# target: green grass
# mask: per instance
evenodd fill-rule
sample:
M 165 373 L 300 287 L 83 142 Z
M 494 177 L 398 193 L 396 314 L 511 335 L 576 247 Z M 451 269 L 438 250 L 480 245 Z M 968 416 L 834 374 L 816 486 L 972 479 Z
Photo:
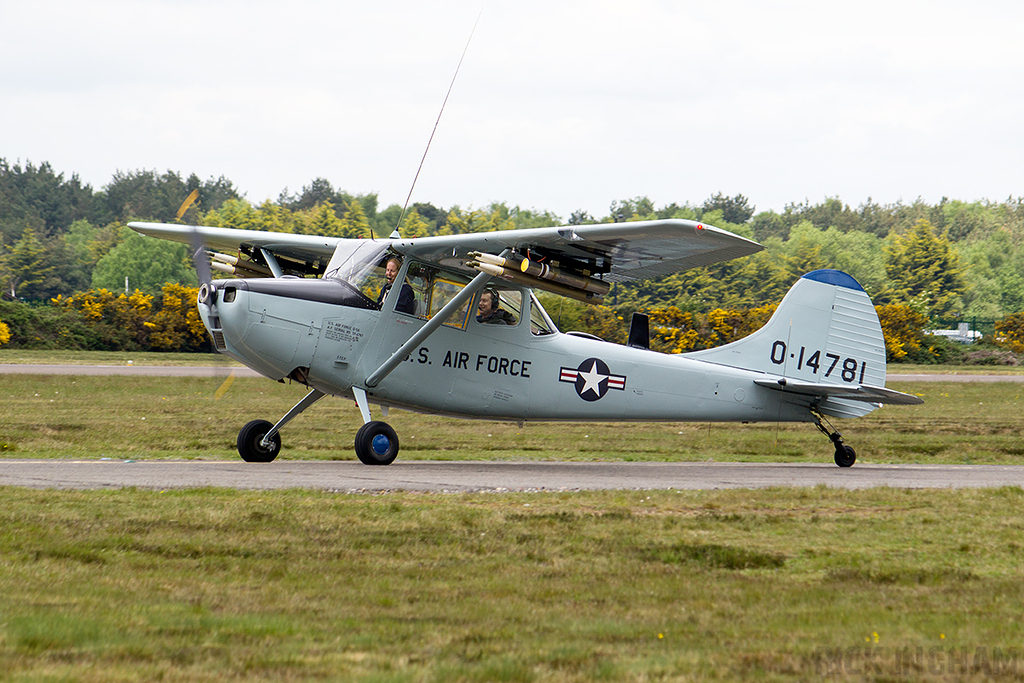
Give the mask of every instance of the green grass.
M 1019 488 L 928 491 L 883 489 L 850 491 L 818 489 L 443 495 L 433 494 L 340 495 L 320 492 L 0 490 L 0 681 L 211 681 L 272 680 L 434 681 L 935 680 L 1018 680 L 1024 672 L 1024 569 L 1024 492 Z M 253 417 L 275 420 L 304 395 L 304 387 L 238 378 L 220 401 L 213 397 L 223 378 L 8 376 L 0 377 L 0 457 L 234 459 L 237 428 Z M 487 459 L 831 461 L 830 445 L 811 425 L 608 424 L 510 424 L 442 419 L 396 411 L 388 419 L 400 433 L 403 459 Z M 863 462 L 1022 463 L 1023 384 L 895 383 L 895 388 L 924 396 L 922 406 L 889 407 L 838 425 Z M 284 429 L 284 459 L 352 459 L 351 440 L 361 420 L 352 402 L 327 398 Z
M 0 456 L 24 458 L 111 458 L 236 459 L 236 432 L 249 420 L 259 418 L 275 421 L 305 394 L 305 387 L 254 378 L 237 378 L 220 401 L 215 396 L 223 377 L 192 378 L 4 375 L 0 380 Z M 516 424 L 439 418 L 394 410 L 387 420 L 399 432 L 402 459 L 574 460 L 832 462 L 832 449 L 825 437 L 810 424 L 594 423 L 527 423 L 521 430 Z M 911 383 L 894 381 L 891 386 L 925 397 L 921 406 L 887 406 L 861 419 L 835 422 L 845 439 L 857 450 L 859 462 L 912 463 L 1021 463 L 1024 449 L 1020 436 L 1024 427 L 1024 383 Z M 282 431 L 284 459 L 354 459 L 352 442 L 361 420 L 353 402 L 329 397 L 295 419 Z
M 317 680 L 396 681 L 540 681 L 815 680 L 863 680 L 864 659 L 871 664 L 869 680 L 1018 680 L 1024 660 L 1010 676 L 1008 653 L 1021 652 L 1024 579 L 1020 488 L 944 491 L 877 490 L 845 491 L 820 488 L 803 490 L 343 496 L 315 492 L 133 491 L 62 492 L 3 489 L 0 511 L 0 649 L 6 680 L 150 681 Z M 969 654 L 963 674 L 948 678 L 951 652 Z M 936 652 L 944 668 L 934 676 Z
M 1024 366 L 969 365 L 960 364 L 954 365 L 930 365 L 908 364 L 887 364 L 887 373 L 890 377 L 905 374 L 921 374 L 938 375 L 943 374 L 966 375 L 1024 375 Z

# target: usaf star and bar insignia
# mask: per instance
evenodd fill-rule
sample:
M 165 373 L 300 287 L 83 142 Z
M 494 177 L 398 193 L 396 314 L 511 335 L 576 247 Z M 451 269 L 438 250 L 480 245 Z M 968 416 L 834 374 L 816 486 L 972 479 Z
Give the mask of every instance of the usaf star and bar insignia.
M 612 374 L 607 364 L 598 358 L 587 358 L 576 368 L 560 367 L 559 381 L 573 384 L 578 395 L 585 401 L 596 401 L 603 397 L 610 389 L 625 390 L 626 376 Z

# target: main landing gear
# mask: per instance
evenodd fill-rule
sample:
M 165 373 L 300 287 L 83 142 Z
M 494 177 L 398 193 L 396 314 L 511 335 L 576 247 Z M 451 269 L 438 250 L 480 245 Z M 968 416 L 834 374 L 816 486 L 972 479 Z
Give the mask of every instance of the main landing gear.
M 253 420 L 245 425 L 240 431 L 237 438 L 237 449 L 243 460 L 247 462 L 270 462 L 275 459 L 281 448 L 281 439 L 279 434 L 275 432 L 270 438 L 266 439 L 267 435 L 274 426 L 267 420 Z
M 836 464 L 840 467 L 850 467 L 856 462 L 856 452 L 852 447 L 844 444 L 841 436 L 824 417 L 823 415 L 815 410 L 812 410 L 812 414 L 815 418 L 814 422 L 818 429 L 827 436 L 831 440 L 835 447 L 835 454 L 834 459 Z M 828 423 L 828 427 L 824 426 Z
M 379 421 L 371 421 L 364 424 L 358 431 L 355 437 L 354 445 L 357 456 L 361 462 L 367 465 L 390 465 L 398 455 L 399 443 L 397 435 L 394 429 L 386 423 Z
M 355 437 L 354 448 L 357 456 L 362 463 L 368 465 L 390 465 L 397 457 L 399 450 L 399 442 L 396 431 L 387 424 L 381 421 L 372 421 L 366 391 L 360 387 L 354 385 L 353 394 L 365 424 L 359 429 Z M 387 415 L 387 408 L 382 406 L 382 412 Z
M 313 389 L 274 425 L 264 419 L 251 421 L 242 428 L 237 436 L 237 450 L 245 462 L 272 462 L 281 450 L 280 429 L 291 420 L 325 396 L 323 392 Z M 356 455 L 362 463 L 369 465 L 390 465 L 397 457 L 399 450 L 399 439 L 394 429 L 384 422 L 371 420 L 366 392 L 358 387 L 354 387 L 353 391 L 365 423 L 356 433 L 354 445 Z
M 240 430 L 237 439 L 237 449 L 243 460 L 247 462 L 271 462 L 276 458 L 281 448 L 281 439 L 278 432 L 284 425 L 325 396 L 323 392 L 313 389 L 301 400 L 283 417 L 274 425 L 265 420 L 255 420 L 248 423 Z

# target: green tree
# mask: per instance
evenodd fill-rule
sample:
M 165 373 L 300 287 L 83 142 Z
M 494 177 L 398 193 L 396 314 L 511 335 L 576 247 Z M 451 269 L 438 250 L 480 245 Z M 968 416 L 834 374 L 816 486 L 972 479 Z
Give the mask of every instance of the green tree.
M 438 233 L 443 235 L 475 233 L 497 229 L 494 220 L 494 215 L 482 209 L 472 209 L 464 210 L 456 206 L 449 211 L 447 221 Z
M 76 174 L 66 181 L 64 175 L 55 173 L 49 163 L 43 163 L 38 166 L 28 163 L 23 167 L 18 164 L 12 165 L 0 157 L 0 238 L 12 245 L 19 238 L 25 227 L 33 227 L 40 238 L 54 237 L 76 220 L 89 217 L 95 208 L 94 194 L 90 186 L 82 184 Z
M 197 279 L 187 245 L 173 244 L 163 240 L 144 236 L 125 227 L 124 239 L 95 265 L 92 280 L 92 288 L 123 292 L 127 277 L 130 289 L 136 288 L 148 294 L 155 294 L 161 291 L 164 285 L 168 282 L 191 286 L 197 286 Z
M 837 198 L 827 198 L 823 203 L 812 205 L 807 201 L 800 204 L 788 204 L 785 208 L 784 217 L 791 226 L 806 220 L 816 227 L 823 229 L 834 227 L 844 232 L 863 228 L 863 219 L 847 205 Z
M 751 225 L 753 229 L 754 237 L 756 241 L 763 242 L 772 237 L 776 237 L 784 240 L 788 239 L 791 226 L 782 216 L 773 211 L 767 211 L 758 214 L 752 218 Z
M 806 221 L 802 221 L 792 227 L 789 237 L 778 255 L 784 260 L 792 282 L 812 270 L 823 268 L 835 268 L 851 274 L 871 294 L 883 291 L 889 286 L 885 274 L 885 258 L 882 241 L 872 234 L 859 231 L 842 232 L 833 226 L 823 230 Z
M 585 210 L 579 209 L 571 214 L 568 225 L 578 225 L 591 224 L 596 222 L 594 218 L 587 212 Z
M 257 213 L 257 220 L 255 229 L 265 231 L 289 233 L 294 233 L 296 230 L 296 219 L 293 213 L 287 208 L 277 204 L 272 203 L 267 199 L 260 206 Z
M 341 222 L 341 233 L 343 237 L 354 239 L 373 237 L 367 217 L 362 205 L 359 201 L 352 200 L 348 205 L 348 208 Z
M 946 234 L 937 234 L 931 222 L 921 218 L 907 234 L 893 234 L 886 248 L 886 272 L 892 284 L 892 299 L 896 302 L 909 303 L 916 300 L 926 303 L 928 317 L 946 317 L 961 313 L 963 307 L 961 297 L 964 291 L 963 275 L 959 260 Z
M 755 207 L 749 206 L 749 201 L 743 194 L 738 194 L 733 197 L 727 197 L 720 192 L 711 196 L 702 206 L 703 212 L 720 211 L 725 221 L 734 224 L 743 224 L 748 222 L 754 214 Z
M 610 208 L 610 213 L 609 218 L 610 222 L 622 222 L 642 220 L 654 217 L 655 211 L 654 205 L 652 200 L 645 196 L 639 196 L 632 199 L 617 201 L 612 201 Z
M 344 222 L 336 215 L 333 204 L 328 201 L 317 205 L 310 209 L 297 212 L 299 219 L 299 231 L 306 234 L 329 237 L 344 237 Z
M 532 209 L 524 209 L 518 206 L 509 208 L 504 202 L 494 202 L 489 207 L 497 229 L 528 229 L 563 225 L 561 218 L 555 214 L 548 211 L 539 211 Z
M 49 256 L 46 243 L 38 236 L 33 228 L 26 228 L 21 237 L 9 252 L 5 253 L 1 264 L 3 276 L 5 280 L 5 289 L 12 299 L 20 297 L 33 299 L 38 298 L 38 288 L 55 272 L 56 264 Z
M 1017 237 L 1007 228 L 1002 228 L 982 238 L 975 238 L 965 244 L 959 245 L 958 252 L 965 266 L 964 276 L 966 288 L 964 299 L 966 316 L 994 320 L 1009 314 L 1024 311 L 1024 247 L 1021 237 Z
M 243 199 L 231 199 L 224 202 L 218 209 L 209 211 L 202 216 L 201 224 L 215 227 L 249 230 L 260 230 L 260 212 L 247 201 Z
M 99 197 L 106 209 L 107 217 L 102 221 L 117 220 L 123 222 L 139 218 L 168 222 L 173 222 L 180 207 L 192 190 L 199 189 L 199 199 L 183 218 L 190 223 L 198 222 L 201 211 L 215 210 L 228 200 L 241 198 L 230 182 L 223 177 L 203 182 L 194 174 L 184 181 L 179 173 L 168 171 L 161 175 L 151 169 L 124 172 L 118 171 Z
M 400 232 L 403 237 L 413 238 L 420 237 L 426 237 L 429 233 L 429 229 L 432 224 L 428 224 L 420 215 L 416 209 L 412 208 L 408 212 L 403 220 Z

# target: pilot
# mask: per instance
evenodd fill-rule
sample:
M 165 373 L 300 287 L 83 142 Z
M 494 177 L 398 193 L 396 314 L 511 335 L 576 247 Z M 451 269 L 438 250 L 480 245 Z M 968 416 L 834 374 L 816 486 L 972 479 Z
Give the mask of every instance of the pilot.
M 385 275 L 387 282 L 382 289 L 377 303 L 379 309 L 382 305 L 388 292 L 391 288 L 395 281 L 402 264 L 401 260 L 396 257 L 392 257 L 387 262 L 385 271 Z M 415 314 L 415 296 L 412 288 L 408 283 L 403 282 L 400 292 L 398 302 L 395 309 L 400 312 L 411 314 Z
M 477 322 L 484 324 L 492 324 L 515 325 L 515 320 L 511 313 L 499 308 L 499 296 L 497 290 L 491 287 L 487 287 L 481 295 L 478 305 L 478 314 L 476 318 Z

